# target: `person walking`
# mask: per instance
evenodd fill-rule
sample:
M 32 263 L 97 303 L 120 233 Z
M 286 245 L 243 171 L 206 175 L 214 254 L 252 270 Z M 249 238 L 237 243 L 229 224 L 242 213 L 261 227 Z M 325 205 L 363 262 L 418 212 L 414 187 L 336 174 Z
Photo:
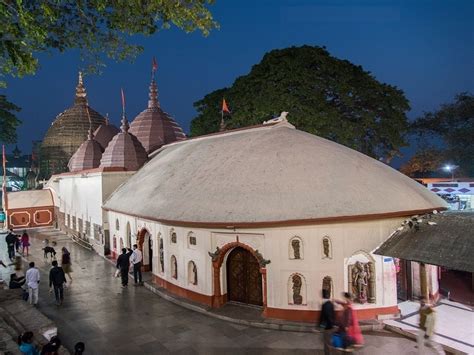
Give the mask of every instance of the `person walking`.
M 28 233 L 24 230 L 20 240 L 21 241 L 22 249 L 22 254 L 25 255 L 25 250 L 26 252 L 26 256 L 28 256 L 29 252 L 29 245 L 30 247 L 29 237 Z
M 120 271 L 121 276 L 122 288 L 124 288 L 128 286 L 128 273 L 130 266 L 130 257 L 133 251 L 129 250 L 128 253 L 126 248 L 122 248 L 122 254 L 117 258 L 117 262 L 116 266 Z
M 26 283 L 28 287 L 29 301 L 29 303 L 33 305 L 37 305 L 38 301 L 39 292 L 40 274 L 39 270 L 35 267 L 35 263 L 34 262 L 30 262 L 29 264 L 29 268 L 26 273 L 25 278 L 26 276 Z
M 335 313 L 334 306 L 333 302 L 329 299 L 330 297 L 329 291 L 326 289 L 322 289 L 323 300 L 323 304 L 321 310 L 321 314 L 319 322 L 319 327 L 323 328 L 323 332 L 324 354 L 326 355 L 330 354 L 329 344 L 331 343 L 331 338 L 333 330 L 335 323 Z
M 20 352 L 24 355 L 39 355 L 39 353 L 37 349 L 33 344 L 33 336 L 34 338 L 33 332 L 29 331 L 22 333 L 18 338 L 18 343 Z
M 420 303 L 419 316 L 419 331 L 417 335 L 417 340 L 418 354 L 423 355 L 425 352 L 425 345 L 429 346 L 439 354 L 445 354 L 445 353 L 441 345 L 433 341 L 432 338 L 434 331 L 435 324 L 436 318 L 436 312 L 433 306 L 427 302 L 421 299 Z
M 136 244 L 134 244 L 133 247 L 133 252 L 131 255 L 130 260 L 133 267 L 134 283 L 135 281 L 134 286 L 142 285 L 143 283 L 142 278 L 142 274 L 141 270 L 143 257 L 142 258 L 142 253 L 138 248 Z
M 65 274 L 69 276 L 70 282 L 72 282 L 72 278 L 71 273 L 72 272 L 71 261 L 70 253 L 66 247 L 63 247 L 62 249 L 61 266 Z
M 65 274 L 62 268 L 58 266 L 57 260 L 52 261 L 52 268 L 49 274 L 49 282 L 50 292 L 54 291 L 56 302 L 58 306 L 63 303 L 64 293 L 64 286 L 67 282 L 66 277 L 65 279 Z
M 8 233 L 5 239 L 7 244 L 8 254 L 10 260 L 13 260 L 15 255 L 15 246 L 17 241 L 17 237 L 14 233 L 12 228 L 10 228 Z
M 353 344 L 360 346 L 364 345 L 364 340 L 362 335 L 356 313 L 353 309 L 352 302 L 352 295 L 347 292 L 343 293 L 344 301 L 336 301 L 343 306 L 343 316 L 342 325 L 343 329 Z

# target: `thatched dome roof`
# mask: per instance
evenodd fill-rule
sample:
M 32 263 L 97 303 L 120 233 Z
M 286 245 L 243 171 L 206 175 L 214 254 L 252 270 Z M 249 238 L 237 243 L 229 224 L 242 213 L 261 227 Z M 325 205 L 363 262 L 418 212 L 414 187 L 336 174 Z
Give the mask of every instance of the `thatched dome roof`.
M 338 220 L 375 219 L 407 215 L 420 211 L 426 211 L 445 207 L 444 201 L 418 183 L 381 162 L 339 144 L 296 129 L 286 121 L 273 125 L 265 125 L 254 128 L 227 132 L 174 143 L 161 148 L 145 166 L 114 192 L 105 205 L 106 209 L 178 225 L 225 226 L 256 226 L 290 224 L 321 223 Z

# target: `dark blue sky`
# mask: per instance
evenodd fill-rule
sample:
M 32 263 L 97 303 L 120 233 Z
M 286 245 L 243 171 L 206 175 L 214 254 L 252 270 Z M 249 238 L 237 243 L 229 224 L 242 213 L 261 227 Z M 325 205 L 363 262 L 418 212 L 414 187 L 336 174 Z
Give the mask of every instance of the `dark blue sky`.
M 187 34 L 175 29 L 161 32 L 153 37 L 140 39 L 146 50 L 132 63 L 108 63 L 101 76 L 86 76 L 85 81 L 90 106 L 103 114 L 108 113 L 112 121 L 118 125 L 120 114 L 120 87 L 124 88 L 127 99 L 127 115 L 130 120 L 146 107 L 151 58 L 156 55 L 159 65 L 157 76 L 161 106 L 188 132 L 190 122 L 195 114 L 193 103 L 211 91 L 232 84 L 236 77 L 248 73 L 252 65 L 258 63 L 266 51 L 273 49 L 306 44 L 325 46 L 336 57 L 349 60 L 374 74 L 378 80 L 395 85 L 403 89 L 411 104 L 410 118 L 435 109 L 441 104 L 452 101 L 455 94 L 464 91 L 474 92 L 474 27 L 472 18 L 474 2 L 470 0 L 434 1 L 339 1 L 335 0 L 313 1 L 241 0 L 237 1 L 221 0 L 210 8 L 221 27 L 206 38 L 198 33 Z M 24 121 L 19 131 L 19 147 L 24 151 L 31 150 L 31 140 L 41 139 L 56 115 L 72 104 L 80 61 L 76 52 L 69 52 L 63 55 L 41 56 L 41 68 L 35 76 L 11 80 L 6 91 L 9 99 L 23 108 L 19 116 Z

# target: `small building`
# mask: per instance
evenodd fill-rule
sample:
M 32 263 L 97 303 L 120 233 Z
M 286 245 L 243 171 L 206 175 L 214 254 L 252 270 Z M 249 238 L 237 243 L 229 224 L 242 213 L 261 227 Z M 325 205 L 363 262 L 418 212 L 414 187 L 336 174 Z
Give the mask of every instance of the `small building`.
M 388 256 L 396 258 L 397 264 L 397 288 L 401 300 L 437 297 L 440 292 L 454 301 L 474 305 L 474 216 L 473 212 L 448 211 L 448 212 L 434 214 L 430 213 L 407 220 L 398 228 L 392 234 L 374 253 L 380 255 Z
M 49 190 L 31 190 L 29 191 L 20 191 L 7 193 L 6 214 L 8 221 L 8 227 L 13 229 L 43 227 L 53 226 L 55 221 L 54 205 L 53 196 Z
M 474 210 L 474 179 L 470 178 L 456 179 L 455 180 L 447 178 L 422 178 L 424 179 L 416 179 L 424 184 L 429 190 L 437 194 L 447 201 L 451 210 Z
M 264 317 L 313 322 L 320 312 L 321 290 L 326 288 L 334 298 L 346 290 L 354 294 L 358 314 L 361 319 L 397 314 L 396 270 L 393 260 L 372 253 L 403 221 L 412 216 L 447 207 L 443 200 L 418 183 L 380 162 L 344 146 L 296 129 L 284 119 L 280 122 L 224 132 L 168 144 L 151 154 L 151 160 L 114 192 L 104 204 L 110 230 L 112 251 L 118 254 L 122 247 L 137 243 L 143 252 L 145 269 L 151 270 L 156 284 L 181 297 L 213 307 L 219 307 L 229 302 L 251 305 L 260 308 Z

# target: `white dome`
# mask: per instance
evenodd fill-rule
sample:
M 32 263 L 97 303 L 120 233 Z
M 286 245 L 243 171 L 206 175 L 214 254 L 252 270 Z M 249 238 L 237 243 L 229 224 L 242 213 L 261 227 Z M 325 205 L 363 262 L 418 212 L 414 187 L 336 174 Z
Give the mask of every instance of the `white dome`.
M 170 144 L 157 151 L 154 158 L 112 194 L 104 207 L 110 210 L 176 225 L 183 225 L 235 227 L 317 223 L 339 220 L 372 219 L 411 215 L 446 207 L 445 202 L 420 184 L 382 163 L 347 147 L 296 129 L 287 122 L 227 132 Z

